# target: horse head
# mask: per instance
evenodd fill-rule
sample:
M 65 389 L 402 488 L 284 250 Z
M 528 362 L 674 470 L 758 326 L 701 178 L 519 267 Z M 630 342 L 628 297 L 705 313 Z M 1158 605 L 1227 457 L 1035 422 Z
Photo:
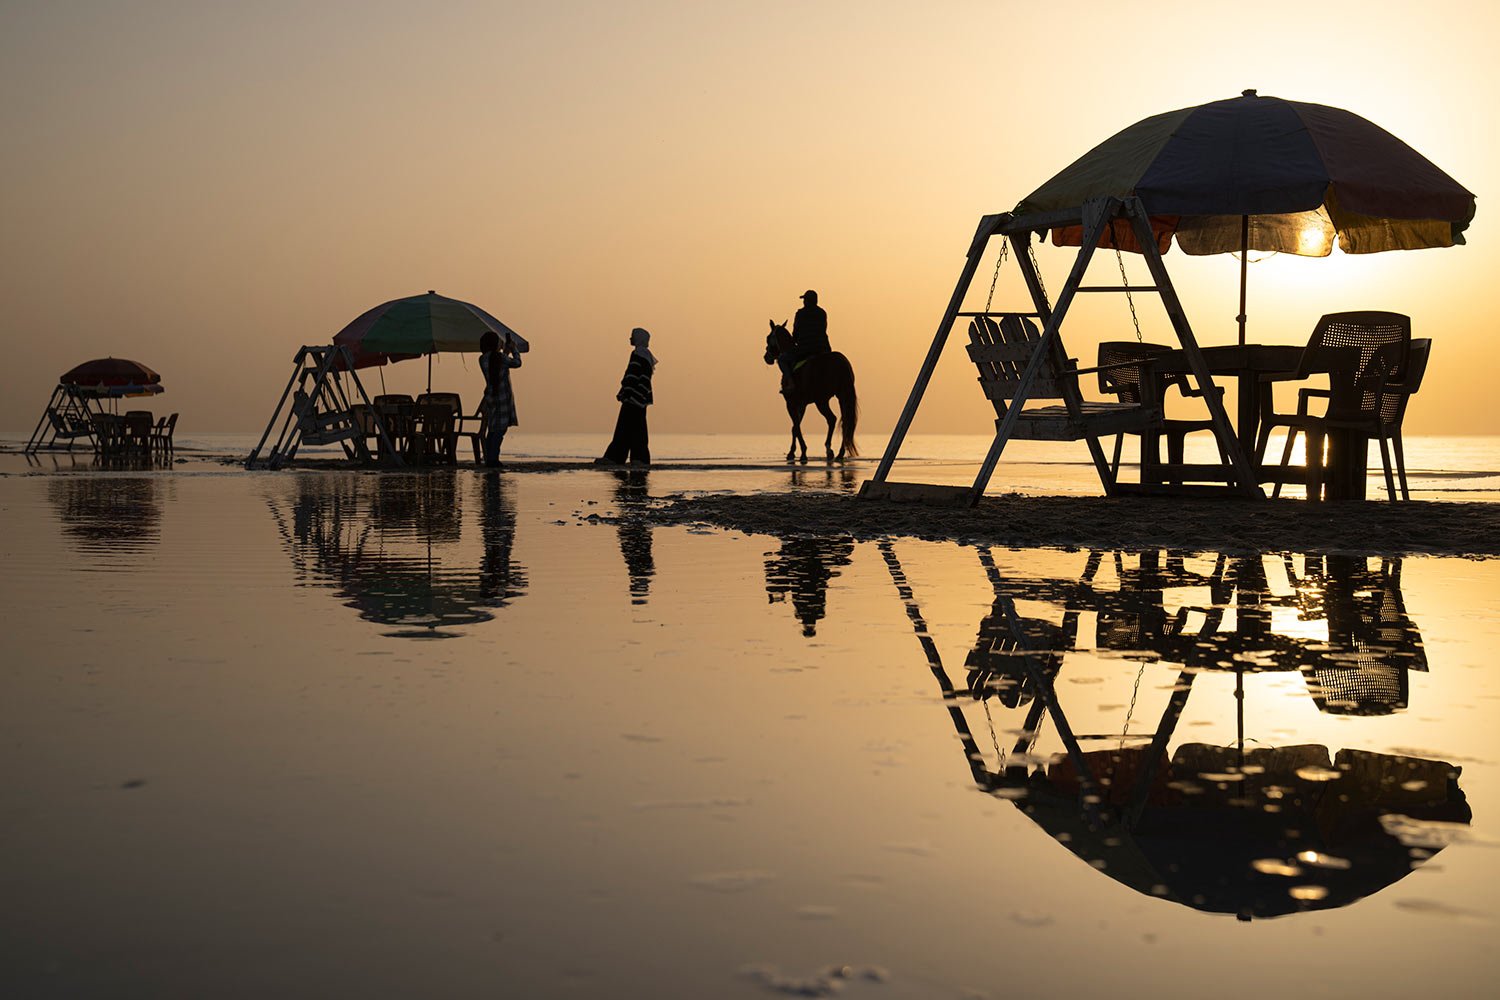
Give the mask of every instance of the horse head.
M 772 321 L 768 321 L 770 329 L 766 339 L 766 348 L 763 361 L 768 365 L 774 364 L 778 356 L 792 346 L 792 337 L 788 330 L 786 320 L 779 324 Z

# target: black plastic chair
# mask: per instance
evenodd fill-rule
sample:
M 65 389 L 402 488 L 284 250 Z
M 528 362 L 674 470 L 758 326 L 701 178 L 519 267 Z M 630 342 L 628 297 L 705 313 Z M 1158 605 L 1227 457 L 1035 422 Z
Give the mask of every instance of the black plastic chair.
M 1405 377 L 1410 347 L 1410 318 L 1402 314 L 1382 311 L 1356 311 L 1324 315 L 1315 327 L 1293 378 L 1300 380 L 1311 376 L 1311 359 L 1325 348 L 1345 348 L 1357 351 L 1357 359 L 1349 372 L 1330 376 L 1330 388 L 1299 388 L 1296 413 L 1265 413 L 1261 415 L 1256 452 L 1256 465 L 1262 465 L 1272 429 L 1282 425 L 1288 432 L 1279 468 L 1287 469 L 1297 433 L 1305 434 L 1307 493 L 1309 500 L 1321 497 L 1324 465 L 1323 446 L 1329 429 L 1349 430 L 1379 437 L 1381 399 L 1388 386 L 1398 386 Z M 1323 414 L 1310 413 L 1311 401 L 1317 397 L 1329 401 Z M 1284 471 L 1277 479 L 1272 496 L 1278 497 L 1285 479 Z M 1388 479 L 1390 467 L 1386 461 Z

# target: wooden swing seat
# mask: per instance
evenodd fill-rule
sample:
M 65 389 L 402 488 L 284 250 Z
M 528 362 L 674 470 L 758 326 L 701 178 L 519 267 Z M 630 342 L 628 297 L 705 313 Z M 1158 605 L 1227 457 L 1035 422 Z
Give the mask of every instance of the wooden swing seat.
M 1022 409 L 1017 416 L 1011 438 L 1033 440 L 1079 440 L 1125 433 L 1137 433 L 1162 427 L 1163 414 L 1160 403 L 1144 394 L 1140 401 L 1122 402 L 1083 401 L 1077 376 L 1100 372 L 1101 368 L 1078 369 L 1075 360 L 1066 358 L 1056 349 L 1041 360 L 1041 368 L 1031 382 L 1025 400 L 1059 399 L 1065 402 Z M 1012 312 L 975 316 L 969 325 L 968 355 L 976 366 L 982 391 L 995 407 L 998 424 L 1003 421 L 1025 373 L 1041 342 L 1041 333 L 1030 317 Z

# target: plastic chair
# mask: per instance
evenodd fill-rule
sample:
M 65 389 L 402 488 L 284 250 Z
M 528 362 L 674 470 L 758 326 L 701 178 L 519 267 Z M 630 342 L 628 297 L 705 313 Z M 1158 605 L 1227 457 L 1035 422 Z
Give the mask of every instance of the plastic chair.
M 123 435 L 125 443 L 133 449 L 145 454 L 150 453 L 154 419 L 153 414 L 149 411 L 133 410 L 126 413 L 123 418 Z
M 1387 387 L 1400 384 L 1405 377 L 1410 346 L 1410 318 L 1402 314 L 1382 311 L 1357 311 L 1324 315 L 1319 321 L 1304 350 L 1303 358 L 1292 378 L 1299 381 L 1311 377 L 1311 359 L 1325 348 L 1349 348 L 1357 350 L 1357 360 L 1350 372 L 1331 375 L 1329 389 L 1300 388 L 1296 413 L 1265 412 L 1261 417 L 1256 450 L 1256 463 L 1261 466 L 1272 429 L 1280 425 L 1289 429 L 1279 468 L 1286 470 L 1296 436 L 1300 431 L 1306 437 L 1307 498 L 1321 497 L 1323 477 L 1323 445 L 1328 428 L 1360 431 L 1379 437 L 1381 398 Z M 1314 397 L 1329 400 L 1326 412 L 1320 415 L 1309 412 Z M 1285 474 L 1278 475 L 1272 496 L 1279 497 Z M 1389 480 L 1389 460 L 1385 461 Z
M 1123 403 L 1143 405 L 1146 397 L 1142 384 L 1145 363 L 1174 349 L 1164 345 L 1131 341 L 1115 341 L 1100 343 L 1097 362 L 1099 391 L 1114 395 Z M 1156 447 L 1159 435 L 1167 437 L 1168 463 L 1179 467 L 1184 463 L 1186 435 L 1199 431 L 1213 431 L 1212 420 L 1163 419 L 1158 426 L 1142 431 L 1131 431 L 1143 434 L 1142 481 L 1147 479 L 1149 466 L 1161 462 Z M 1192 388 L 1186 375 L 1158 376 L 1159 391 L 1157 398 L 1164 398 L 1167 389 L 1175 385 L 1184 396 L 1202 396 L 1200 392 Z M 1116 473 L 1120 464 L 1124 433 L 1117 435 L 1111 467 Z M 1181 482 L 1181 474 L 1171 474 L 1171 482 Z M 1227 467 L 1228 461 L 1221 449 L 1221 458 Z
M 173 447 L 173 433 L 178 416 L 176 412 L 160 419 L 152 430 L 150 436 L 150 442 L 152 447 L 161 451 L 163 455 L 171 454 Z

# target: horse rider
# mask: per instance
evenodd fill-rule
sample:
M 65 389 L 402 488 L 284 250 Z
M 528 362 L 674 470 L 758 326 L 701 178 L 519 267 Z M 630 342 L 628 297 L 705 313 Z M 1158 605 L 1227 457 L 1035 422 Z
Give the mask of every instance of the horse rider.
M 817 291 L 808 290 L 801 297 L 804 304 L 797 312 L 794 318 L 792 331 L 793 347 L 777 359 L 782 371 L 782 392 L 786 393 L 791 387 L 795 368 L 816 355 L 832 353 L 827 332 L 827 314 L 818 304 Z

